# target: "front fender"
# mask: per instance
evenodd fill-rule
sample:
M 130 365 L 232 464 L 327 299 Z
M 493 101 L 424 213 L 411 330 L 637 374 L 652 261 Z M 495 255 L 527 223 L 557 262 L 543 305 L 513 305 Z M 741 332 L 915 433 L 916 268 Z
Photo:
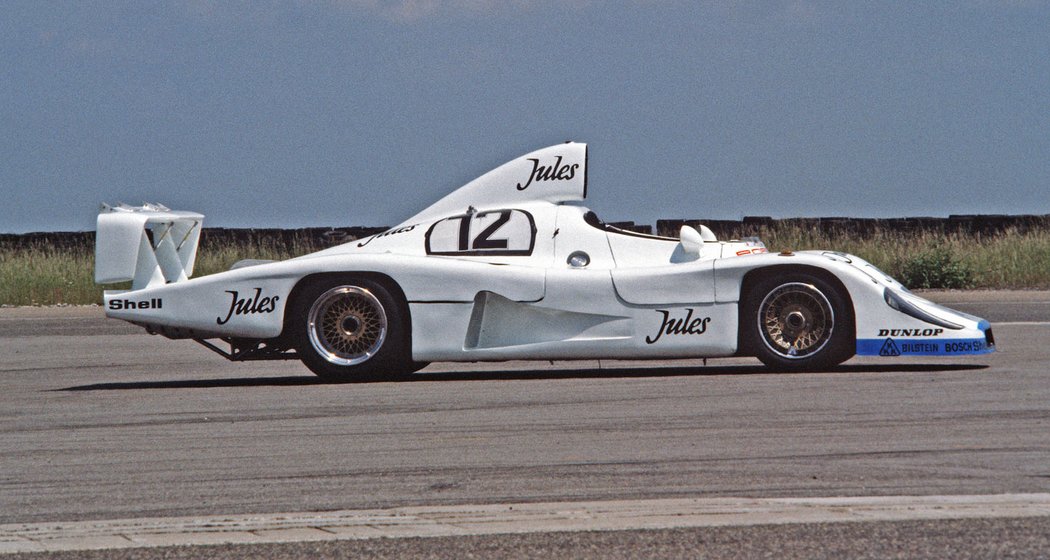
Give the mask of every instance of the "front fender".
M 861 258 L 843 253 L 811 251 L 788 254 L 765 254 L 725 259 L 716 262 L 716 297 L 719 302 L 739 301 L 747 275 L 757 271 L 775 272 L 777 268 L 817 269 L 833 276 L 842 284 L 853 304 L 857 354 L 873 356 L 947 356 L 990 353 L 995 349 L 991 326 L 987 321 L 933 303 L 911 293 L 901 284 Z

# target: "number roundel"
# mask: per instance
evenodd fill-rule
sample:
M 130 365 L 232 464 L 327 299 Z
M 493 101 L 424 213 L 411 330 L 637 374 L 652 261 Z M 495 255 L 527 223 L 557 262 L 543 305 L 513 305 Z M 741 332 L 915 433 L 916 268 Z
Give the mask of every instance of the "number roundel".
M 486 256 L 531 256 L 535 244 L 536 230 L 534 218 L 527 212 L 515 209 L 504 209 L 477 212 L 446 218 L 433 224 L 425 235 L 426 254 L 433 255 Z

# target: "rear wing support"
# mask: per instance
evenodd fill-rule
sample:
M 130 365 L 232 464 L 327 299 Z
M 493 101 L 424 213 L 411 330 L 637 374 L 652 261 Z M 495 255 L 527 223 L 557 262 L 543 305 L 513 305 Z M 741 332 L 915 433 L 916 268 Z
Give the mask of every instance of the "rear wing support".
M 141 206 L 118 205 L 114 206 L 103 204 L 97 219 L 95 262 L 95 280 L 99 285 L 132 280 L 132 291 L 156 285 L 184 281 L 192 275 L 204 216 L 194 212 L 173 211 L 159 204 L 145 204 Z

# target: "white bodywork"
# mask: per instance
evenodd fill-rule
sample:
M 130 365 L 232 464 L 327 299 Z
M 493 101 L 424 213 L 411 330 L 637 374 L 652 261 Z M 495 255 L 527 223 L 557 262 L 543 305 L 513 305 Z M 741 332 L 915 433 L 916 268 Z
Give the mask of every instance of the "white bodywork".
M 410 314 L 412 359 L 422 362 L 529 359 L 714 357 L 738 353 L 741 294 L 747 274 L 760 270 L 814 270 L 835 279 L 847 290 L 854 311 L 857 353 L 879 355 L 946 355 L 992 352 L 987 322 L 946 309 L 908 293 L 900 284 L 857 257 L 819 250 L 773 255 L 758 241 L 716 241 L 708 229 L 683 228 L 680 240 L 622 232 L 598 223 L 581 204 L 587 194 L 587 145 L 568 142 L 530 153 L 489 172 L 384 233 L 287 261 L 249 266 L 190 280 L 202 216 L 154 207 L 104 209 L 99 215 L 96 278 L 100 283 L 133 280 L 133 290 L 104 292 L 106 315 L 132 322 L 174 338 L 280 340 L 291 300 L 303 279 L 318 274 L 366 274 L 393 285 L 404 296 Z M 890 307 L 887 293 L 912 305 L 910 314 Z M 915 310 L 949 324 L 950 329 L 917 318 Z

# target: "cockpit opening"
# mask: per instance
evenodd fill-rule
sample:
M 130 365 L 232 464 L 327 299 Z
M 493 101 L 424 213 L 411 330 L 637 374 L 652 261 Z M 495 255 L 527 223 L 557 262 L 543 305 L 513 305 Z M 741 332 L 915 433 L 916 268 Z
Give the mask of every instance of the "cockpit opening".
M 589 225 L 597 229 L 610 233 L 641 238 L 677 241 L 677 239 L 661 236 L 635 232 L 619 228 L 606 223 L 601 220 L 594 211 L 589 211 L 584 214 L 584 221 Z

